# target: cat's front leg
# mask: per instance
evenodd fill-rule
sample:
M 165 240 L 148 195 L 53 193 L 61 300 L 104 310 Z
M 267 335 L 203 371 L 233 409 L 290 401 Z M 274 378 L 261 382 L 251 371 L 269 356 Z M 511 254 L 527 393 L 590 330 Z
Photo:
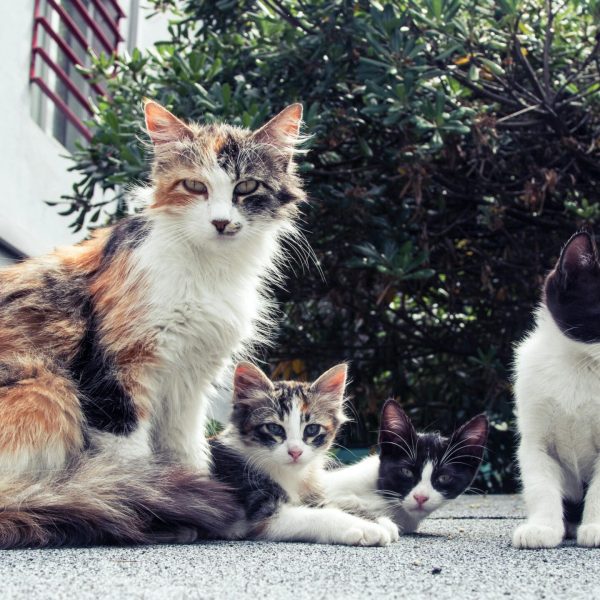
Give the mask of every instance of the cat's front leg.
M 513 545 L 518 548 L 549 548 L 558 546 L 565 537 L 565 528 L 563 518 L 563 479 L 562 470 L 557 460 L 552 457 L 539 445 L 531 442 L 524 438 L 519 449 L 519 462 L 523 487 L 523 493 L 526 505 L 528 517 L 526 523 L 516 529 L 513 536 Z
M 582 522 L 577 531 L 577 542 L 579 546 L 594 547 L 600 547 L 600 457 L 596 462 L 593 477 L 586 494 Z
M 382 524 L 357 517 L 344 512 L 336 508 L 317 508 L 302 506 L 283 505 L 269 521 L 259 537 L 273 541 L 297 541 L 327 544 L 335 544 L 359 546 L 385 546 L 394 541 L 388 524 Z

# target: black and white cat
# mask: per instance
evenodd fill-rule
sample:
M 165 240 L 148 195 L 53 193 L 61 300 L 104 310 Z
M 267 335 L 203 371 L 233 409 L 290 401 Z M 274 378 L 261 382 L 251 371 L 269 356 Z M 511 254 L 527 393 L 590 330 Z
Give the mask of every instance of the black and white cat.
M 328 452 L 342 423 L 346 420 L 343 409 L 347 369 L 344 363 L 332 368 L 311 384 L 299 382 L 273 382 L 251 363 L 241 363 L 236 368 L 234 378 L 234 404 L 231 422 L 223 433 L 210 442 L 213 477 L 230 486 L 244 508 L 245 516 L 222 534 L 231 540 L 239 538 L 372 546 L 386 545 L 398 539 L 397 527 L 384 515 L 370 521 L 348 513 L 337 507 L 328 507 L 321 488 L 324 470 L 329 460 Z
M 572 237 L 565 246 L 555 267 L 546 278 L 541 306 L 537 309 L 535 327 L 517 347 L 515 363 L 515 392 L 518 428 L 520 436 L 518 457 L 528 518 L 514 533 L 513 544 L 520 548 L 546 548 L 558 546 L 566 535 L 576 537 L 579 546 L 600 547 L 600 267 L 597 250 L 592 236 L 586 232 L 579 232 Z
M 447 502 L 462 494 L 471 484 L 477 472 L 482 460 L 488 433 L 488 421 L 485 415 L 478 415 L 459 428 L 448 438 L 436 433 L 417 433 L 408 417 L 397 402 L 389 399 L 382 408 L 380 427 L 380 454 L 368 457 L 353 465 L 329 471 L 324 481 L 325 494 L 328 500 L 345 510 L 370 518 L 386 516 L 392 519 L 402 533 L 415 532 L 422 520 Z

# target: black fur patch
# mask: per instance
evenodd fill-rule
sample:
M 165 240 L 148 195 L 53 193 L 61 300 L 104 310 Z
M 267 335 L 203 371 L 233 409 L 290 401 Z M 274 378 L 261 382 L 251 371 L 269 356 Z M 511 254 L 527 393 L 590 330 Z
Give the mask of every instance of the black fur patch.
M 88 303 L 87 311 L 89 315 L 87 329 L 77 354 L 70 367 L 71 374 L 77 386 L 82 409 L 89 427 L 115 434 L 122 435 L 128 434 L 135 430 L 137 423 L 137 416 L 133 400 L 118 382 L 116 368 L 111 359 L 101 345 L 99 338 L 96 320 Z
M 148 221 L 145 217 L 139 215 L 129 217 L 116 224 L 113 228 L 103 251 L 102 262 L 102 266 L 107 266 L 115 255 L 122 249 L 132 249 L 138 247 L 146 237 L 150 230 L 150 225 Z
M 238 500 L 244 507 L 247 519 L 253 523 L 258 523 L 272 516 L 277 510 L 280 504 L 288 500 L 287 494 L 279 485 L 247 462 L 246 458 L 235 449 L 228 446 L 217 439 L 212 439 L 210 443 L 212 462 L 212 473 L 215 478 L 231 487 Z
M 557 325 L 567 337 L 585 343 L 600 343 L 600 265 L 593 236 L 586 232 L 580 232 L 571 237 L 563 249 L 554 270 L 547 277 L 544 288 L 544 300 Z

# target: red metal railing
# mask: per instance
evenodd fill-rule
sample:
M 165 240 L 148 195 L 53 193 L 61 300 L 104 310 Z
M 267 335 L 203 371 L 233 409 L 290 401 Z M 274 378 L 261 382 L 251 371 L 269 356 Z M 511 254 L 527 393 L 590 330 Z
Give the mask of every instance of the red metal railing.
M 90 131 L 83 121 L 60 95 L 44 79 L 42 74 L 37 72 L 36 67 L 40 60 L 45 63 L 84 109 L 91 115 L 92 108 L 89 100 L 69 75 L 50 55 L 39 43 L 39 33 L 42 28 L 56 44 L 68 62 L 75 66 L 84 66 L 81 58 L 75 50 L 52 26 L 50 21 L 40 11 L 41 0 L 35 0 L 34 9 L 34 23 L 32 43 L 32 55 L 30 69 L 30 82 L 38 86 L 72 124 L 87 140 L 91 139 Z M 90 41 L 59 0 L 45 0 L 47 5 L 55 12 L 61 23 L 83 49 L 88 50 L 93 49 L 95 43 L 99 43 L 100 49 L 111 53 L 115 52 L 122 38 L 119 31 L 119 21 L 125 14 L 116 0 L 92 0 L 93 5 L 111 34 L 112 42 L 80 0 L 70 0 L 71 5 L 88 28 L 91 34 Z M 99 85 L 91 81 L 85 73 L 78 74 L 89 82 L 91 89 L 99 95 L 107 95 L 106 91 Z M 116 18 L 112 18 L 107 6 L 108 4 L 117 14 Z

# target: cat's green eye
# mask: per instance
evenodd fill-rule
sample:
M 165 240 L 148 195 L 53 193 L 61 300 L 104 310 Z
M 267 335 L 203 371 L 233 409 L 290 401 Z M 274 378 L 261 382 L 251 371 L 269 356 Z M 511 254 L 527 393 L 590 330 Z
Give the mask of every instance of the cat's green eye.
M 283 427 L 277 424 L 273 423 L 267 423 L 265 426 L 268 432 L 276 436 L 282 436 L 286 433 Z
M 310 424 L 305 427 L 304 432 L 308 437 L 313 437 L 317 435 L 320 432 L 321 426 L 317 424 Z
M 184 187 L 187 191 L 191 193 L 200 195 L 207 194 L 208 190 L 205 184 L 196 180 L 186 179 L 182 181 Z
M 251 180 L 246 180 L 239 183 L 235 186 L 234 191 L 235 195 L 245 195 L 250 194 L 254 192 L 258 189 L 259 183 L 258 181 L 250 179 Z
M 439 484 L 444 485 L 450 483 L 452 479 L 452 476 L 448 475 L 440 475 L 437 479 L 437 481 Z
M 413 473 L 411 469 L 407 467 L 404 467 L 400 468 L 400 474 L 404 477 L 408 477 L 412 478 L 413 477 Z

